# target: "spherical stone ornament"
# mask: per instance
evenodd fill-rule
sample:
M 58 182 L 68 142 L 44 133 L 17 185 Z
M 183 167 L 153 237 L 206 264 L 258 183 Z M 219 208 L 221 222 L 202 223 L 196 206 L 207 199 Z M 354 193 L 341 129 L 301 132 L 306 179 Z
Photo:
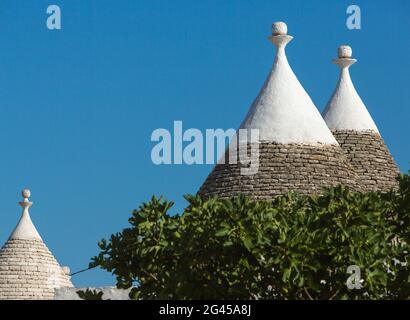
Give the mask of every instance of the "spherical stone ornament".
M 31 193 L 29 189 L 24 189 L 23 188 L 22 193 L 23 198 L 27 198 L 31 197 Z
M 338 57 L 341 58 L 351 58 L 352 56 L 352 48 L 350 46 L 346 45 L 343 45 L 338 48 Z
M 282 22 L 279 21 L 272 24 L 272 35 L 276 36 L 279 35 L 286 35 L 287 33 L 287 27 L 286 23 Z

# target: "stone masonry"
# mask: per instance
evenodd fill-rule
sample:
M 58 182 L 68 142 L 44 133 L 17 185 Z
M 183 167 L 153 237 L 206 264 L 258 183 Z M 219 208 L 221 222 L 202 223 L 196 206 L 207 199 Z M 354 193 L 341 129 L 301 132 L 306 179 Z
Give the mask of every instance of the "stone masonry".
M 42 241 L 35 240 L 12 239 L 7 241 L 0 251 L 0 300 L 49 300 L 54 299 L 54 289 L 62 287 L 73 287 L 69 277 L 59 265 L 47 247 Z
M 241 164 L 228 164 L 227 159 L 229 155 L 227 150 L 225 157 L 225 164 L 217 164 L 198 192 L 199 195 L 206 197 L 212 196 L 227 197 L 244 194 L 255 199 L 271 199 L 292 190 L 302 194 L 311 194 L 320 193 L 323 188 L 335 185 L 342 184 L 347 186 L 354 190 L 360 191 L 360 187 L 357 182 L 357 176 L 345 157 L 341 148 L 337 145 L 327 145 L 281 144 L 270 142 L 264 142 L 259 144 L 259 171 L 253 175 L 241 175 Z
M 363 191 L 389 191 L 398 186 L 398 182 L 396 179 L 399 173 L 399 170 L 395 162 L 381 136 L 377 133 L 373 131 L 333 130 L 332 132 L 342 148 L 352 166 L 358 175 Z

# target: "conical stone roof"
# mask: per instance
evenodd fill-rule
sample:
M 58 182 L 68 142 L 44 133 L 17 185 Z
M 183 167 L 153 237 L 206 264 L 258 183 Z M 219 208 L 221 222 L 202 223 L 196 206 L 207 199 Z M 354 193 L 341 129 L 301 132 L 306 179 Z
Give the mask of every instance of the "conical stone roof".
M 20 204 L 23 208 L 22 216 L 18 224 L 3 247 L 0 249 L 0 300 L 49 300 L 54 299 L 54 288 L 71 287 L 73 286 L 70 280 L 68 268 L 62 268 L 44 243 L 32 222 L 29 213 L 29 207 L 33 204 L 28 199 L 30 196 L 30 191 L 26 189 L 23 193 L 24 200 Z
M 239 151 L 239 155 L 247 151 L 251 152 L 252 146 L 259 151 L 251 154 L 252 160 L 260 162 L 257 172 L 253 174 L 243 174 L 242 164 L 229 162 L 232 152 L 229 148 L 224 156 L 214 168 L 198 192 L 201 196 L 211 196 L 215 195 L 225 197 L 234 196 L 240 193 L 259 199 L 269 199 L 292 190 L 304 194 L 313 194 L 321 191 L 323 187 L 340 184 L 356 188 L 356 176 L 339 145 L 324 121 L 311 99 L 298 80 L 287 60 L 285 52 L 285 47 L 293 38 L 287 34 L 287 27 L 284 22 L 273 23 L 272 34 L 268 39 L 278 48 L 272 69 L 259 94 L 251 106 L 247 115 L 239 129 L 249 130 L 256 130 L 260 133 L 257 141 L 247 142 L 247 147 Z M 239 145 L 245 143 L 239 131 Z M 230 147 L 237 142 L 236 137 Z
M 382 138 L 376 125 L 359 95 L 358 94 L 351 80 L 349 69 L 357 60 L 352 58 L 352 49 L 348 46 L 340 46 L 338 49 L 338 59 L 332 61 L 341 68 L 338 83 L 323 113 L 324 120 L 341 146 L 354 169 L 358 175 L 363 191 L 388 191 L 397 186 L 396 178 L 399 172 L 399 170 L 392 156 Z

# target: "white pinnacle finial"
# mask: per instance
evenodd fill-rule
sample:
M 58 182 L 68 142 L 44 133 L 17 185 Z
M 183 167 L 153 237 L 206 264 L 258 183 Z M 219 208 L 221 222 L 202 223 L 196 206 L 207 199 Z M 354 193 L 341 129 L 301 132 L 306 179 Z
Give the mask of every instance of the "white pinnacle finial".
M 279 49 L 283 49 L 293 38 L 292 36 L 287 35 L 287 27 L 286 23 L 280 21 L 272 24 L 272 35 L 267 38 Z
M 29 201 L 29 199 L 31 196 L 31 191 L 29 189 L 25 188 L 26 189 L 23 189 L 21 193 L 23 198 L 23 201 L 18 203 L 24 208 L 29 208 L 33 203 Z
M 29 210 L 33 203 L 28 200 L 31 195 L 30 189 L 23 189 L 21 193 L 24 200 L 19 202 L 20 206 L 23 208 L 23 212 L 19 222 L 9 239 L 16 239 L 37 240 L 41 240 L 41 238 L 32 222 L 30 217 Z
M 272 34 L 273 36 L 282 35 L 287 35 L 287 27 L 286 23 L 280 21 L 272 24 Z
M 338 47 L 338 58 L 351 58 L 352 56 L 352 48 L 350 46 L 346 45 L 342 45 Z
M 352 49 L 350 46 L 346 45 L 342 45 L 340 46 L 339 46 L 337 51 L 338 53 L 338 58 L 333 60 L 333 62 L 342 68 L 347 68 L 357 62 L 357 60 L 352 58 Z
M 28 198 L 32 197 L 31 196 L 31 191 L 28 189 L 23 189 L 22 191 L 22 195 L 24 199 L 24 201 L 28 201 Z

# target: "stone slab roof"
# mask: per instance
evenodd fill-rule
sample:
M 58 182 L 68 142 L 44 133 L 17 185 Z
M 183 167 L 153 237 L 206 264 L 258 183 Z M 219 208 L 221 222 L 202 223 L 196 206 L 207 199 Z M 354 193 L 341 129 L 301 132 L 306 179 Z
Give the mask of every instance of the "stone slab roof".
M 260 152 L 259 159 L 259 168 L 256 174 L 246 175 L 241 174 L 241 164 L 228 164 L 228 152 L 227 150 L 225 164 L 217 164 L 207 178 L 198 192 L 199 196 L 208 197 L 214 196 L 223 197 L 231 197 L 243 194 L 255 199 L 272 199 L 289 191 L 293 191 L 303 194 L 319 194 L 323 188 L 343 184 L 354 190 L 361 191 L 360 187 L 357 182 L 357 176 L 345 157 L 341 148 L 337 145 L 312 146 L 301 144 L 291 144 L 261 143 L 259 147 Z
M 68 268 L 62 268 L 44 243 L 31 220 L 29 213 L 29 207 L 33 204 L 28 199 L 30 196 L 30 191 L 26 189 L 22 192 L 24 199 L 20 204 L 23 208 L 23 214 L 17 226 L 5 244 L 0 250 L 0 300 L 33 300 L 54 299 L 54 289 L 62 287 L 71 287 L 73 286 L 70 280 Z
M 371 191 L 378 191 L 387 192 L 399 186 L 396 179 L 399 173 L 398 167 L 390 153 L 384 141 L 378 132 L 370 131 L 340 130 L 335 130 L 333 133 L 341 146 L 345 154 L 356 173 L 362 189 L 364 192 Z

